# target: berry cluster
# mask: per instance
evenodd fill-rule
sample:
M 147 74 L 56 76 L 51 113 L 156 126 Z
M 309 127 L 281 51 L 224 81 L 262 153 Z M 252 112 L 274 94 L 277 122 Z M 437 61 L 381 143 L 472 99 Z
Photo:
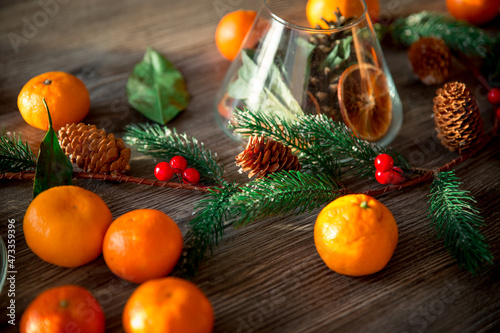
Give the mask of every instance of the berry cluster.
M 496 111 L 496 119 L 500 120 L 500 88 L 493 88 L 489 90 L 488 95 L 488 101 L 497 108 Z
M 198 183 L 200 179 L 200 175 L 197 169 L 193 168 L 188 168 L 188 164 L 186 159 L 181 156 L 175 156 L 171 158 L 169 163 L 165 162 L 161 162 L 157 164 L 154 170 L 154 174 L 157 179 L 161 181 L 167 181 L 171 179 L 174 174 L 178 174 L 182 179 L 184 183 L 194 184 Z
M 377 181 L 381 184 L 385 185 L 390 184 L 397 185 L 402 183 L 405 179 L 404 173 L 402 169 L 398 167 L 394 167 L 394 163 L 393 159 L 390 155 L 386 154 L 381 154 L 376 157 L 374 164 L 376 169 L 375 177 Z

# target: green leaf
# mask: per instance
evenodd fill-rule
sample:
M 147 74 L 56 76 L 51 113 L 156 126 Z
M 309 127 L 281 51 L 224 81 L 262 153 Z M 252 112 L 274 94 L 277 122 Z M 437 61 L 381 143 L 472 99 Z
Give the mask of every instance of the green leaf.
M 286 84 L 282 79 L 282 74 L 276 63 L 271 65 L 264 83 L 259 75 L 257 65 L 252 59 L 252 50 L 244 50 L 241 52 L 242 58 L 242 65 L 238 71 L 238 79 L 228 86 L 228 94 L 230 97 L 244 101 L 247 107 L 255 111 L 265 112 L 272 115 L 277 115 L 289 119 L 294 119 L 295 115 L 302 115 L 303 111 Z
M 325 67 L 333 68 L 341 64 L 341 63 L 349 58 L 351 50 L 351 44 L 353 37 L 349 36 L 341 40 L 337 40 L 338 42 L 333 49 L 325 59 L 322 64 L 322 68 L 327 68 Z
M 57 136 L 52 126 L 52 122 L 48 106 L 43 98 L 43 102 L 48 114 L 49 122 L 49 128 L 44 139 L 41 143 L 39 152 L 37 165 L 35 173 L 34 188 L 33 196 L 35 197 L 40 193 L 54 186 L 71 185 L 73 171 L 73 167 L 70 161 L 64 153 L 59 144 Z
M 128 80 L 126 89 L 129 102 L 132 106 L 148 118 L 156 122 L 164 125 L 178 115 L 188 104 L 189 98 L 184 79 L 181 73 L 163 56 L 152 48 L 148 47 L 142 61 L 135 66 L 133 72 Z

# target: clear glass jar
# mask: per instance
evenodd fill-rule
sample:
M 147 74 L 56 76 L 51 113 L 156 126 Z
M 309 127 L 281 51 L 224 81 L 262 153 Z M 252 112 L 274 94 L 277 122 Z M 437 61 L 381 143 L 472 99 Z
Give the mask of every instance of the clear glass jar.
M 402 124 L 402 105 L 386 63 L 363 0 L 359 0 L 359 11 L 351 17 L 343 17 L 337 12 L 330 21 L 322 22 L 323 28 L 311 28 L 306 16 L 306 1 L 292 0 L 265 0 L 237 56 L 233 61 L 216 96 L 215 109 L 218 122 L 226 133 L 236 140 L 243 141 L 228 128 L 234 108 L 246 107 L 254 111 L 291 119 L 297 115 L 322 113 L 348 125 L 355 135 L 367 140 L 386 145 L 394 139 Z

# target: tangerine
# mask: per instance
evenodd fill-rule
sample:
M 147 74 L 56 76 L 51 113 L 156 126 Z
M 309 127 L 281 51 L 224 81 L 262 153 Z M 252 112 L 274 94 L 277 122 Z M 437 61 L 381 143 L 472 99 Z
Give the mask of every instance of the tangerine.
M 167 215 L 160 211 L 152 209 L 139 209 L 128 212 L 116 219 L 111 225 L 105 235 L 103 246 L 103 254 L 107 265 L 113 273 L 125 280 L 136 283 L 141 283 L 148 280 L 162 277 L 171 272 L 181 255 L 183 243 L 182 233 L 176 223 Z
M 500 0 L 446 0 L 446 5 L 450 14 L 457 19 L 466 21 L 472 24 L 482 25 L 487 23 L 496 17 L 500 12 Z
M 215 35 L 216 46 L 221 54 L 228 60 L 234 60 L 239 51 L 246 36 L 250 30 L 257 15 L 256 11 L 248 10 L 238 10 L 227 14 L 222 18 L 218 24 Z
M 392 119 L 392 102 L 388 85 L 387 79 L 382 70 L 370 64 L 354 64 L 346 69 L 339 80 L 337 93 L 342 116 L 345 123 L 354 133 L 357 136 L 368 141 L 376 141 L 384 137 L 390 127 Z
M 189 333 L 208 333 L 212 331 L 214 320 L 213 308 L 209 300 L 197 286 L 186 280 L 174 277 L 167 277 L 165 278 L 151 280 L 142 284 L 132 293 L 125 306 L 122 317 L 123 328 L 126 333 L 174 333 L 178 332 Z
M 387 264 L 392 256 L 398 241 L 398 227 L 392 214 L 387 207 L 374 198 L 361 194 L 354 194 L 340 197 L 329 204 L 321 211 L 317 218 L 314 229 L 314 239 L 317 250 L 321 258 L 329 268 L 338 273 L 351 276 L 361 276 L 375 273 L 383 269 Z
M 89 291 L 84 288 L 73 285 L 66 285 L 53 288 L 45 291 L 40 294 L 31 302 L 22 315 L 20 323 L 20 333 L 40 333 L 63 332 L 98 333 L 105 331 L 105 316 L 99 304 Z
M 50 188 L 41 193 L 31 202 L 24 216 L 23 227 L 26 243 L 34 253 L 42 259 L 53 264 L 66 267 L 75 267 L 83 265 L 97 258 L 102 253 L 102 245 L 105 233 L 112 221 L 112 214 L 104 201 L 97 194 L 76 186 L 59 186 Z
M 29 80 L 24 86 L 18 96 L 18 108 L 23 118 L 29 125 L 42 130 L 48 130 L 48 116 L 44 105 L 41 99 L 45 98 L 51 114 L 53 128 L 56 131 L 67 124 L 72 123 L 78 123 L 85 118 L 89 111 L 90 105 L 90 97 L 87 89 L 82 81 L 74 75 L 67 73 L 58 71 L 54 71 L 38 75 Z
M 355 16 L 359 18 L 363 14 L 364 8 L 363 3 L 359 0 L 308 0 L 306 7 L 306 16 L 310 25 L 314 28 L 318 25 L 326 30 L 329 26 L 321 19 L 323 18 L 328 21 L 336 21 L 335 12 L 338 8 L 343 16 L 347 18 Z M 378 0 L 365 0 L 370 18 L 374 21 L 377 21 L 379 17 L 379 12 L 380 8 Z

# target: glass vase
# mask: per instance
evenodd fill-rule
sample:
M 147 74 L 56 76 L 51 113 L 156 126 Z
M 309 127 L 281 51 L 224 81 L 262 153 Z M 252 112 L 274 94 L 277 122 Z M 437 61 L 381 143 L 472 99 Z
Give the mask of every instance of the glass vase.
M 363 0 L 357 0 L 358 11 L 345 16 L 339 10 L 331 13 L 312 29 L 307 17 L 306 1 L 292 0 L 265 0 L 237 56 L 231 64 L 216 96 L 215 111 L 218 122 L 224 131 L 234 139 L 243 142 L 242 138 L 232 131 L 229 126 L 234 108 L 245 108 L 283 119 L 292 119 L 298 115 L 309 114 L 324 114 L 336 121 L 345 123 L 357 137 L 386 145 L 394 139 L 402 124 L 402 105 Z

